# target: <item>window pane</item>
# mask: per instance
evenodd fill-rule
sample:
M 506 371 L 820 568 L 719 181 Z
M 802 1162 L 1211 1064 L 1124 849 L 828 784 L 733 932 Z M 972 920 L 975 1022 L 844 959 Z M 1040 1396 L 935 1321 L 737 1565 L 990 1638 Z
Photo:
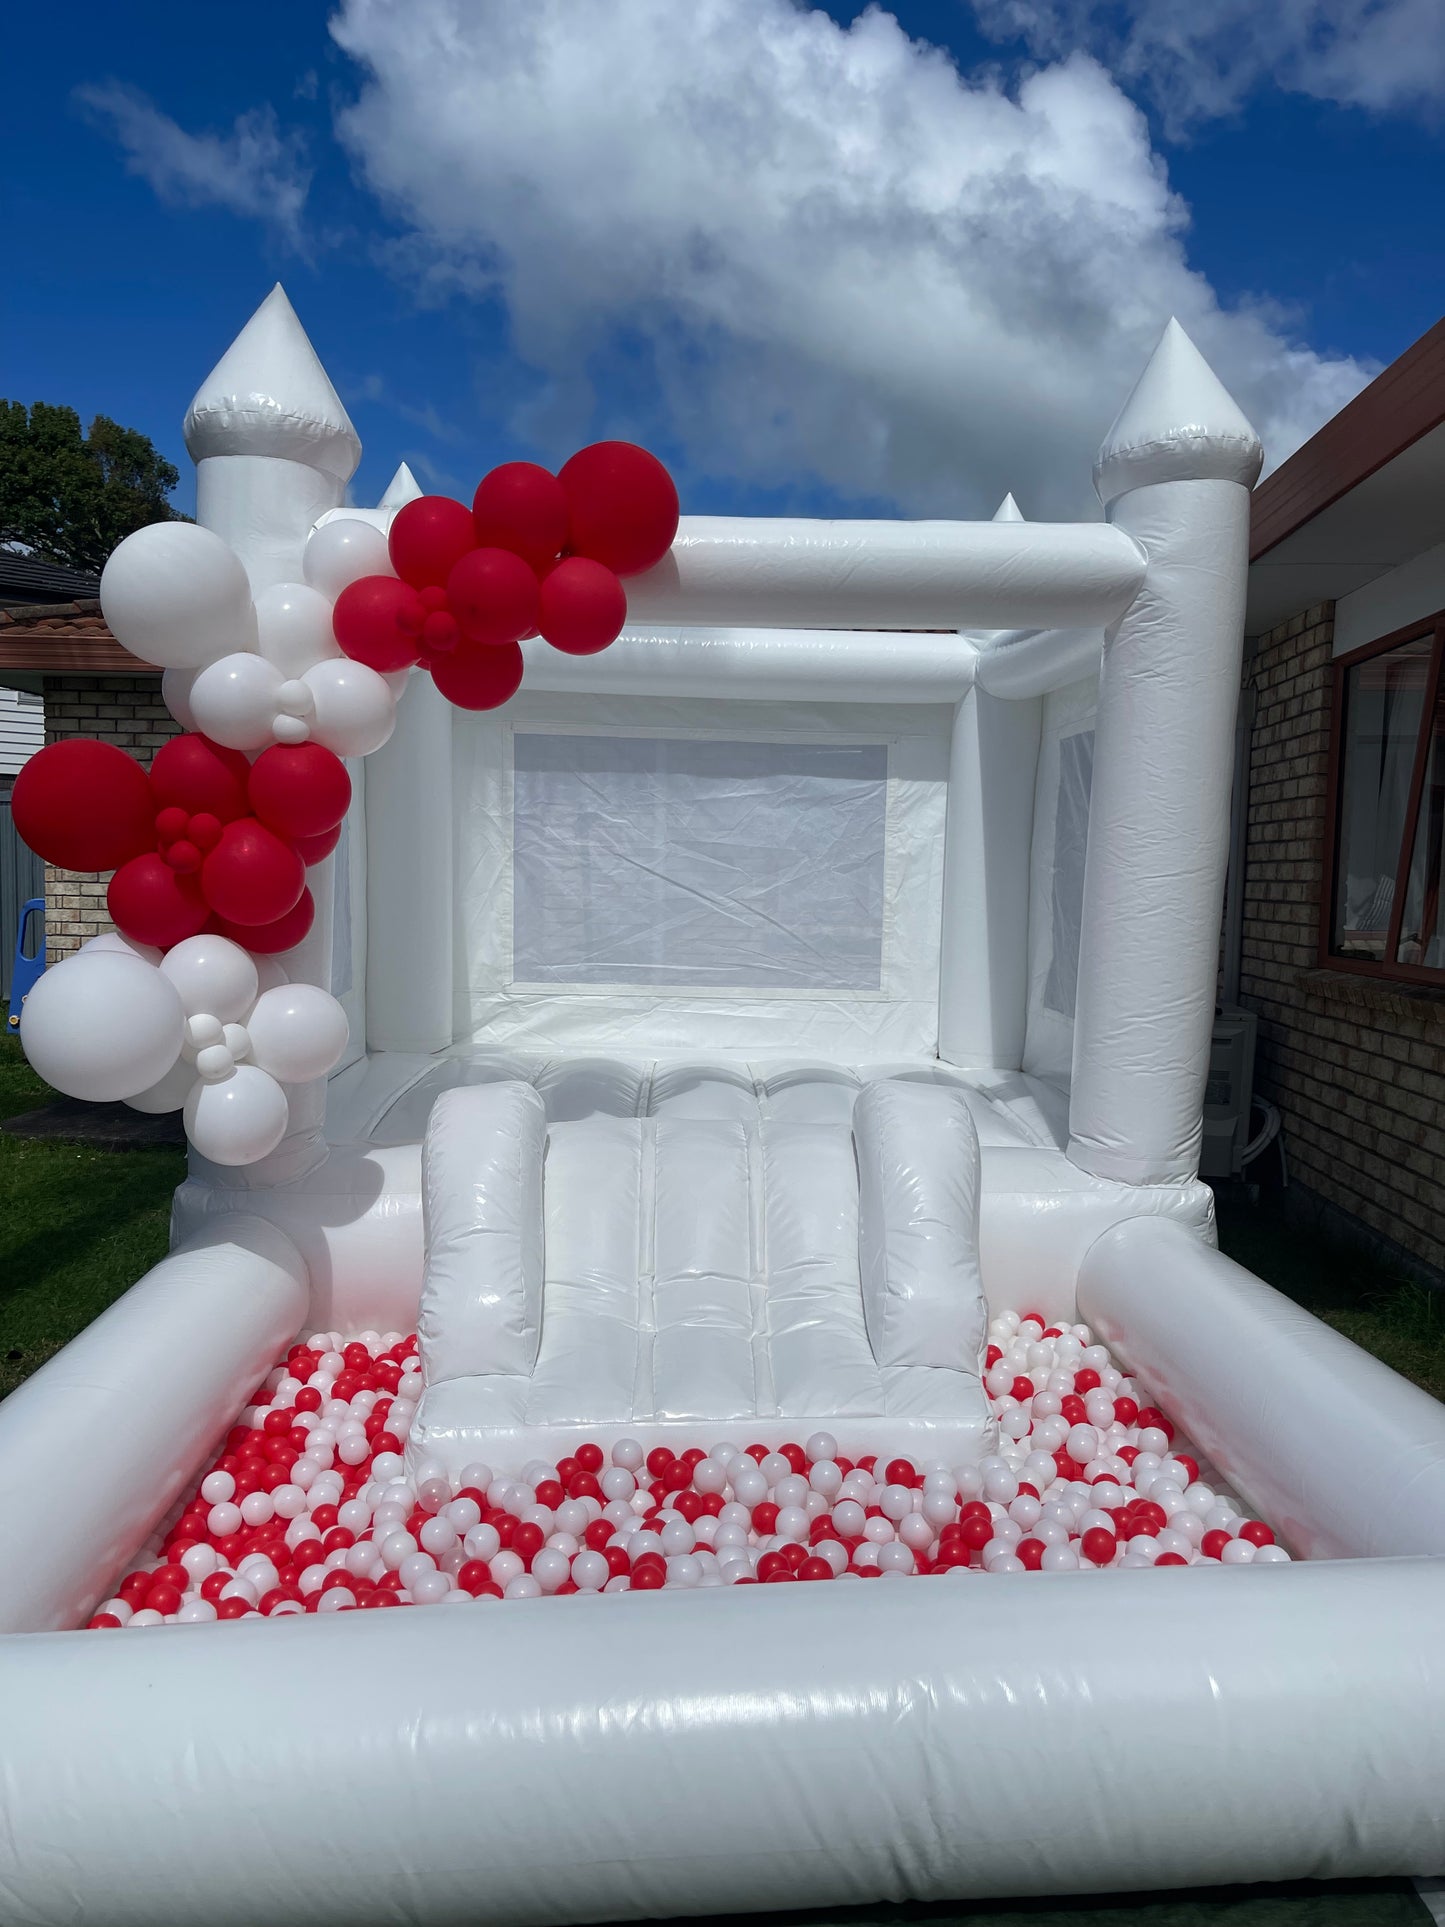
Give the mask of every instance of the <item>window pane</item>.
M 1424 779 L 1409 868 L 1397 956 L 1398 962 L 1445 969 L 1445 932 L 1442 928 L 1440 896 L 1442 877 L 1442 832 L 1445 828 L 1445 683 L 1441 686 L 1429 728 Z
M 1433 641 L 1424 636 L 1347 671 L 1339 823 L 1339 852 L 1331 948 L 1338 955 L 1384 960 Z

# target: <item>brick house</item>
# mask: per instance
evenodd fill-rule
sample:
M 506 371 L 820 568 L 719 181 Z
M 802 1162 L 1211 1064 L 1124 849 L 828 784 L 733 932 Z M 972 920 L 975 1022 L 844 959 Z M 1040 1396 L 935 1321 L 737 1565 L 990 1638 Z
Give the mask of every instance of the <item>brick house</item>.
M 1256 1089 L 1279 1108 L 1289 1169 L 1288 1206 L 1431 1283 L 1445 1282 L 1445 903 L 1441 900 L 1445 760 L 1445 321 L 1441 321 L 1254 491 L 1235 855 L 1224 955 L 1225 997 L 1258 1014 Z

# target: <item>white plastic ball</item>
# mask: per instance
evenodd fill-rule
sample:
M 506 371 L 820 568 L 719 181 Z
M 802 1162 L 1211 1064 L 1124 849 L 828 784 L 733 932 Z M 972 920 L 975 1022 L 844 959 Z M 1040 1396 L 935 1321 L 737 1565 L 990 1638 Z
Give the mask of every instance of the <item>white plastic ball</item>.
M 22 1046 L 35 1073 L 64 1094 L 93 1101 L 113 1101 L 146 1092 L 171 1072 L 181 1051 L 185 1018 L 176 989 L 161 972 L 134 956 L 104 952 L 72 957 L 42 973 L 23 1004 L 20 1031 Z
M 508 1581 L 504 1589 L 504 1599 L 534 1598 L 541 1596 L 542 1590 L 540 1583 L 529 1574 L 524 1571 Z
M 820 1431 L 809 1437 L 804 1446 L 805 1454 L 811 1465 L 826 1461 L 835 1461 L 837 1454 L 837 1442 L 833 1435 Z
M 386 535 L 369 523 L 356 517 L 338 515 L 310 533 L 303 555 L 303 572 L 307 585 L 332 604 L 352 582 L 371 575 L 395 576 Z
M 115 639 L 141 660 L 166 668 L 197 669 L 231 652 L 255 647 L 255 623 L 249 581 L 238 557 L 216 533 L 197 524 L 175 521 L 150 524 L 125 538 L 112 553 L 101 575 L 100 598 L 107 625 Z
M 779 1510 L 775 1528 L 777 1534 L 780 1538 L 801 1543 L 806 1542 L 809 1532 L 810 1522 L 808 1513 L 800 1506 L 786 1506 Z
M 914 1572 L 916 1563 L 913 1551 L 904 1543 L 897 1541 L 881 1545 L 878 1552 L 878 1567 L 884 1573 L 894 1572 L 905 1574 Z
M 581 1591 L 600 1591 L 607 1583 L 611 1575 L 610 1567 L 604 1555 L 596 1550 L 588 1549 L 579 1551 L 572 1559 L 570 1568 L 571 1578 Z
M 198 935 L 174 945 L 165 955 L 159 967 L 175 988 L 188 1019 L 209 1013 L 223 1025 L 241 1020 L 256 999 L 259 987 L 256 967 L 247 951 L 235 942 L 218 935 Z
M 851 1500 L 843 1500 L 835 1506 L 833 1512 L 833 1524 L 842 1537 L 850 1539 L 860 1537 L 866 1523 L 866 1514 L 862 1506 Z
M 568 1556 L 562 1551 L 545 1546 L 534 1555 L 531 1569 L 533 1577 L 537 1580 L 544 1594 L 553 1592 L 570 1577 L 571 1562 Z
M 935 1535 L 931 1524 L 923 1514 L 915 1512 L 908 1515 L 899 1522 L 897 1538 L 916 1552 L 924 1550 L 932 1543 Z
M 642 1466 L 645 1454 L 642 1446 L 636 1439 L 624 1438 L 614 1443 L 611 1453 L 612 1463 L 635 1473 Z

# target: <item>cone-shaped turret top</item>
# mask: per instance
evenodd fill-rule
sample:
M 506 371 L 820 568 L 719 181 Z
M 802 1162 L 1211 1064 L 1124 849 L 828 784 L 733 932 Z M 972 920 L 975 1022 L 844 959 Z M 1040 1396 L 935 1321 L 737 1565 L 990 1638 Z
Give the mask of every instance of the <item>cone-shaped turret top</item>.
M 361 455 L 360 439 L 279 282 L 265 299 L 200 388 L 187 413 L 183 430 L 188 450 L 195 461 L 215 456 L 266 456 L 297 462 L 344 482 L 353 474 Z
M 407 463 L 402 461 L 377 505 L 381 508 L 399 508 L 421 496 L 423 492 Z
M 1171 318 L 1152 356 L 1105 439 L 1094 469 L 1095 487 L 1105 506 L 1122 494 L 1151 484 L 1186 479 L 1224 479 L 1252 487 L 1262 465 L 1262 446 L 1251 424 L 1220 382 L 1177 319 Z
M 1011 492 L 1006 494 L 992 518 L 995 523 L 1023 523 L 1025 519 Z

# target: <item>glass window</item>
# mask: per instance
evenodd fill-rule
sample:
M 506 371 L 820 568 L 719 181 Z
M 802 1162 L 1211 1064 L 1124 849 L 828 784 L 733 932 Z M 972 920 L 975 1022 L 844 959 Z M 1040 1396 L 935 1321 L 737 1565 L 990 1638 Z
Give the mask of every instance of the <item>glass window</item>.
M 1332 961 L 1378 968 L 1387 974 L 1445 973 L 1445 945 L 1440 912 L 1442 823 L 1445 819 L 1445 695 L 1439 671 L 1442 623 L 1430 631 L 1366 653 L 1339 668 L 1335 699 L 1341 707 L 1335 782 L 1335 855 L 1328 951 Z

